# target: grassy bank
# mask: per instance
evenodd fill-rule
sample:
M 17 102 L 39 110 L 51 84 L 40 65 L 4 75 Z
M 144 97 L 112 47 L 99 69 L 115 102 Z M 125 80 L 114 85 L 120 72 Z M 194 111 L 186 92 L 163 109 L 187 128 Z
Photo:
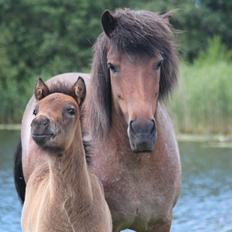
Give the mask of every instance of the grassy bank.
M 179 133 L 210 134 L 220 133 L 225 134 L 232 134 L 232 71 L 231 52 L 226 50 L 220 43 L 219 39 L 214 39 L 211 43 L 209 48 L 206 53 L 200 55 L 200 57 L 192 64 L 181 63 L 180 72 L 179 84 L 171 100 L 168 104 L 170 114 Z

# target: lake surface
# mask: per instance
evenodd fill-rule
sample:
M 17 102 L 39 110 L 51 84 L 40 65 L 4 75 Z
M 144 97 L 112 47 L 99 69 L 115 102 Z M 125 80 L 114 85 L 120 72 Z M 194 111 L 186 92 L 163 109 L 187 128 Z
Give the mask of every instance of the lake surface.
M 174 218 L 172 228 L 172 232 L 232 232 L 232 148 L 220 147 L 214 144 L 206 143 L 197 143 L 183 142 L 179 143 L 183 168 L 183 177 L 182 192 L 177 205 L 174 210 Z M 13 153 L 18 140 L 19 132 L 11 131 L 0 131 L 0 195 L 1 199 L 0 204 L 0 232 L 13 232 L 20 231 L 20 218 L 21 208 L 15 192 L 12 175 L 13 165 Z

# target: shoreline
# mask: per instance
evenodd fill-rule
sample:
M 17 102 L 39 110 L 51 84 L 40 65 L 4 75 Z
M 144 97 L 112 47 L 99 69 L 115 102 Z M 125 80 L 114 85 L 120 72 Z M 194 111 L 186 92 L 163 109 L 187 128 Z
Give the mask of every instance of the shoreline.
M 198 142 L 207 142 L 224 143 L 232 143 L 232 135 L 214 134 L 186 134 L 182 133 L 178 134 L 178 132 L 176 136 L 178 141 L 183 142 L 187 141 Z
M 181 142 L 189 142 L 187 141 L 196 142 L 207 142 L 226 143 L 232 143 L 232 135 L 214 134 L 193 134 L 177 133 L 176 136 L 178 141 Z M 7 130 L 20 130 L 21 126 L 21 124 L 0 124 L 0 131 Z
M 21 126 L 21 124 L 0 124 L 0 131 L 5 130 L 20 130 Z

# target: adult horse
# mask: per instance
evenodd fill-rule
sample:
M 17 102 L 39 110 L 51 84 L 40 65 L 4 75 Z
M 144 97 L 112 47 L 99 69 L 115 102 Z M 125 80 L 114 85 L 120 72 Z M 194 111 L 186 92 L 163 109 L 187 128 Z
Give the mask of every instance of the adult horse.
M 91 138 L 93 147 L 90 167 L 101 180 L 104 186 L 105 195 L 112 214 L 114 231 L 119 231 L 125 228 L 129 228 L 139 231 L 165 232 L 170 231 L 172 216 L 172 210 L 178 197 L 181 179 L 181 169 L 178 148 L 172 124 L 164 107 L 161 102 L 170 92 L 177 80 L 177 59 L 173 33 L 169 27 L 168 20 L 169 15 L 160 15 L 147 11 L 135 11 L 127 9 L 120 9 L 112 13 L 106 11 L 102 17 L 102 24 L 104 32 L 99 36 L 95 44 L 91 75 L 87 89 L 87 100 L 84 121 L 84 126 Z M 23 117 L 21 133 L 23 174 L 26 181 L 38 162 L 44 162 L 41 157 L 34 157 L 30 152 L 33 147 L 33 142 L 30 138 L 30 125 L 32 118 L 32 110 L 35 103 L 33 97 L 29 102 Z M 16 159 L 16 186 L 23 197 L 24 182 L 20 177 L 22 176 L 20 162 L 20 148 Z M 72 85 L 78 74 L 64 74 L 55 77 L 49 81 L 48 85 L 59 80 Z M 87 83 L 88 77 L 84 76 Z

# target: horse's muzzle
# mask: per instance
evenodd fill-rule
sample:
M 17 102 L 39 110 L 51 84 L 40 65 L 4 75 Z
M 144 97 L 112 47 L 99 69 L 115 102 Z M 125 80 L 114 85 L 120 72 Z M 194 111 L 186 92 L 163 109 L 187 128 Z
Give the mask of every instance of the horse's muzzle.
M 156 125 L 154 119 L 150 120 L 138 119 L 136 120 L 130 121 L 128 128 L 128 135 L 131 148 L 133 152 L 151 152 L 154 148 L 154 147 L 156 140 Z
M 52 132 L 50 124 L 51 124 L 50 121 L 47 117 L 43 116 L 39 116 L 39 117 L 34 118 L 31 124 L 31 132 L 33 140 L 39 145 L 41 146 L 43 145 L 52 138 L 54 137 L 54 133 Z

